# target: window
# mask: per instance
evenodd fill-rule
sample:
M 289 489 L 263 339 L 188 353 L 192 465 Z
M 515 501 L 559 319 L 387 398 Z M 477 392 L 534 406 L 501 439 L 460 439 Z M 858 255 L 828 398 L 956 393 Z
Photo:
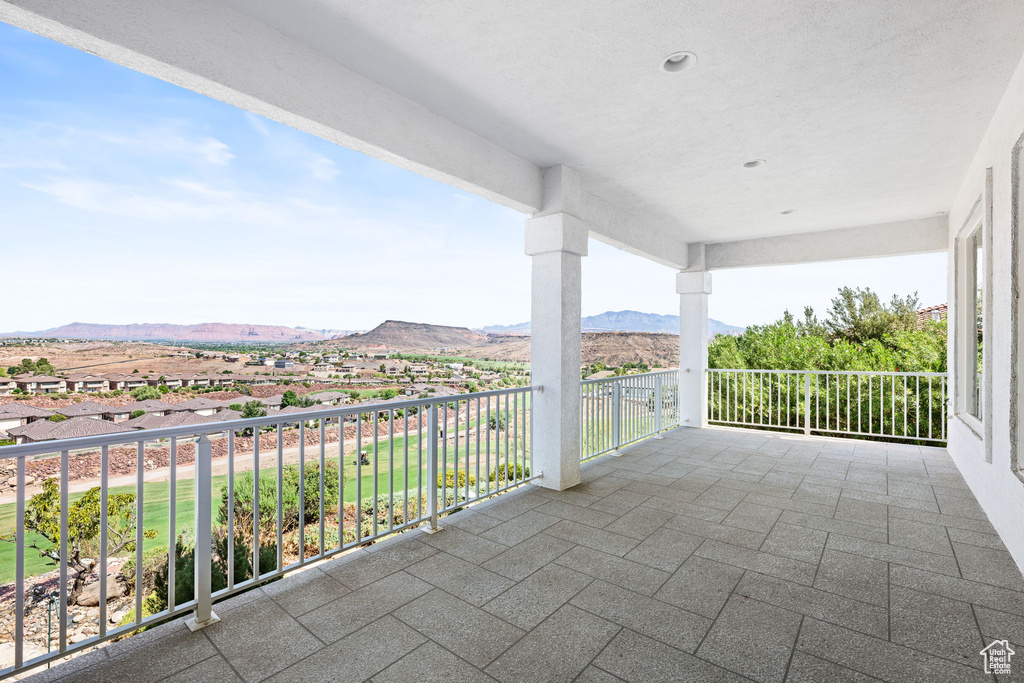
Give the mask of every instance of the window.
M 983 226 L 980 222 L 966 240 L 967 256 L 967 266 L 966 279 L 968 286 L 964 305 L 968 307 L 964 319 L 967 324 L 965 332 L 967 370 L 965 390 L 967 401 L 965 408 L 967 413 L 983 421 L 984 411 L 982 391 L 985 368 L 983 362 L 984 326 L 985 251 L 983 237 Z

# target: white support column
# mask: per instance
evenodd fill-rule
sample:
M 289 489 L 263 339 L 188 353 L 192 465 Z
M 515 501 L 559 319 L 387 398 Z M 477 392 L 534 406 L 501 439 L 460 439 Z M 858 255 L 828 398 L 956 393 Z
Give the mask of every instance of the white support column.
M 526 220 L 526 254 L 532 257 L 531 340 L 531 363 L 532 385 L 544 387 L 541 392 L 535 393 L 532 407 L 533 467 L 543 475 L 536 483 L 547 488 L 562 490 L 580 483 L 580 415 L 581 321 L 581 257 L 587 254 L 588 229 L 583 221 L 568 213 L 558 212 Z
M 707 386 L 708 298 L 711 292 L 711 274 L 706 271 L 689 271 L 677 273 L 677 292 L 680 296 L 680 350 L 679 362 L 680 374 L 679 403 L 680 425 L 686 427 L 701 427 L 706 425 Z

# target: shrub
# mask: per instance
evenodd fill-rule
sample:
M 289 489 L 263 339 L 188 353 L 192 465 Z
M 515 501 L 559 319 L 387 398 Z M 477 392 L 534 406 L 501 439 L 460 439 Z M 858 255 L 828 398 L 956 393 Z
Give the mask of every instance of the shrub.
M 52 422 L 59 422 L 69 419 L 65 415 L 57 413 L 52 415 L 47 419 Z
M 491 472 L 489 479 L 492 483 L 496 481 L 500 484 L 505 482 L 509 477 L 514 480 L 518 480 L 524 477 L 530 477 L 530 472 L 529 467 L 525 467 L 525 475 L 523 466 L 519 463 L 506 463 L 498 466 L 496 470 Z
M 152 400 L 156 400 L 160 398 L 162 392 L 161 390 L 167 388 L 162 385 L 159 389 L 155 387 L 146 386 L 133 389 L 131 392 L 132 397 L 137 401 Z
M 238 411 L 236 412 L 241 412 L 243 408 L 243 404 L 239 403 L 232 403 L 227 407 L 231 410 Z
M 130 415 L 130 419 L 132 419 L 140 417 L 146 414 L 147 413 L 143 410 L 139 409 L 137 410 L 131 411 Z
M 446 489 L 450 490 L 454 488 L 455 484 L 455 470 L 449 469 L 442 475 L 438 474 L 438 488 L 442 488 L 442 481 Z M 458 470 L 458 490 L 464 490 L 466 486 L 467 473 L 465 469 Z M 475 475 L 469 474 L 469 484 L 470 488 L 474 487 L 477 481 Z
M 236 530 L 251 540 L 253 521 L 253 473 L 249 471 L 237 476 L 234 489 L 234 514 Z M 259 512 L 261 537 L 266 538 L 276 537 L 278 492 L 276 476 L 262 476 L 259 481 Z M 295 464 L 283 467 L 282 524 L 283 531 L 287 533 L 297 528 L 299 524 L 299 466 Z M 303 518 L 306 523 L 319 519 L 319 463 L 309 463 L 305 469 Z M 338 480 L 338 465 L 328 461 L 325 466 L 324 491 L 324 511 L 337 510 L 339 497 Z M 221 488 L 221 502 L 218 519 L 220 525 L 226 525 L 228 500 L 227 486 Z

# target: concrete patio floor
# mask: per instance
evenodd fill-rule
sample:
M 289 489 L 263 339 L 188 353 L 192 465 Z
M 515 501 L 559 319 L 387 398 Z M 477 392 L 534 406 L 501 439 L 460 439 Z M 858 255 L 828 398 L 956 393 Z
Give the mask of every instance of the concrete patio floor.
M 842 681 L 945 682 L 1024 680 L 1024 579 L 943 449 L 713 429 L 680 429 L 584 466 L 584 483 L 564 493 L 529 486 L 446 518 L 443 531 L 432 536 L 416 531 L 340 557 L 215 606 L 223 621 L 193 635 L 179 620 L 48 670 L 29 680 L 100 681 L 492 681 Z M 985 675 L 980 650 L 995 639 L 1008 639 L 1020 658 L 1011 677 Z

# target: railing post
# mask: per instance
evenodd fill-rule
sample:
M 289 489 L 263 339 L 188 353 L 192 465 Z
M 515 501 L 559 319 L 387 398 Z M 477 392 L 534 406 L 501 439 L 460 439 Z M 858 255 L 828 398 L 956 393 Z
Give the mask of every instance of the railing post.
M 655 382 L 654 393 L 655 415 L 655 434 L 654 439 L 659 440 L 665 439 L 661 434 L 662 430 L 663 413 L 664 409 L 663 400 L 662 375 L 654 375 Z
M 621 455 L 619 449 L 621 445 L 621 382 L 617 380 L 613 380 L 612 385 L 612 444 L 613 448 L 611 452 L 615 457 Z
M 194 579 L 195 597 L 197 602 L 194 616 L 186 620 L 186 626 L 194 632 L 221 620 L 212 610 L 212 484 L 212 444 L 207 434 L 202 434 L 196 443 L 195 464 L 195 559 L 194 565 L 195 575 Z M 175 552 L 176 539 L 169 539 L 169 552 Z
M 810 386 L 810 373 L 805 373 L 804 392 L 805 403 L 804 418 L 804 432 L 808 437 L 811 433 L 811 409 Z
M 438 441 L 438 416 L 437 403 L 430 405 L 428 412 L 428 446 L 427 450 L 428 466 L 428 483 L 426 489 L 428 493 L 428 501 L 430 517 L 428 526 L 424 528 L 425 532 L 431 534 L 438 532 L 443 528 L 438 525 Z

